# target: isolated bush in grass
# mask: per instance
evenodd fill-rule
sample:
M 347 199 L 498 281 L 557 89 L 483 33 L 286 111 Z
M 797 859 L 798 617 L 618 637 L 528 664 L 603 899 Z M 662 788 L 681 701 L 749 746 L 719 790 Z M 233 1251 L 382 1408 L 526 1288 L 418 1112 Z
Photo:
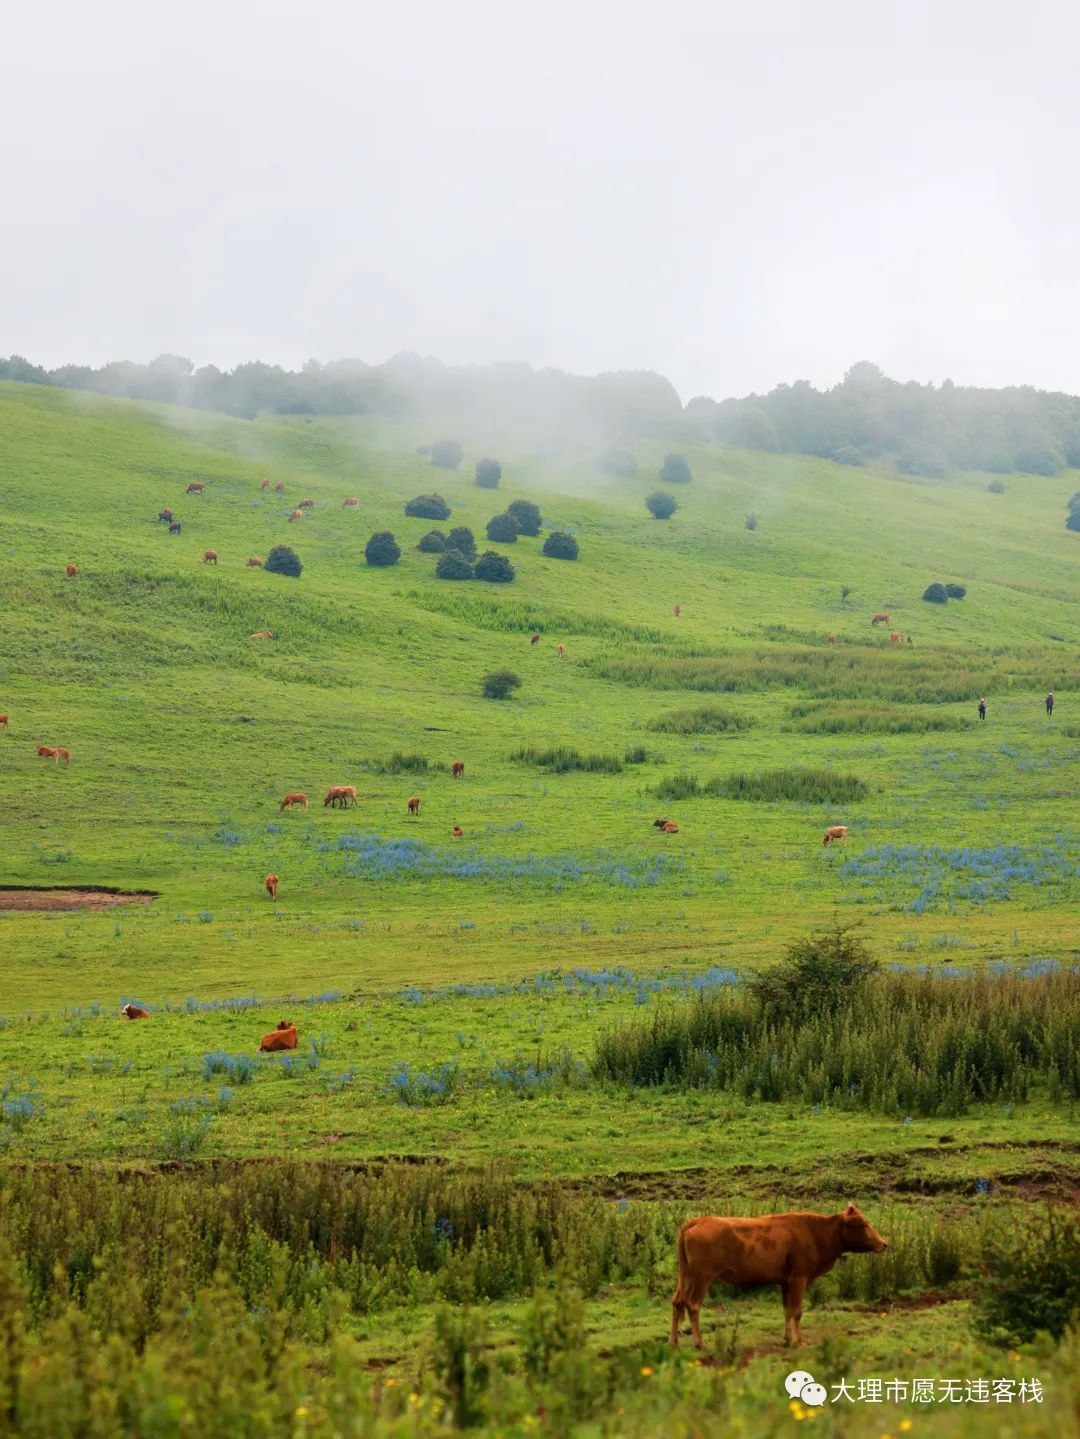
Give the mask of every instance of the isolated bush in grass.
M 824 932 L 806 936 L 789 944 L 781 962 L 747 981 L 752 993 L 766 1015 L 773 1021 L 796 1020 L 821 1013 L 832 1013 L 856 999 L 859 990 L 880 973 L 880 967 L 854 926 L 836 924 Z
M 945 585 L 938 582 L 933 582 L 927 587 L 922 596 L 922 600 L 938 604 L 947 604 L 949 596 Z
M 662 520 L 670 518 L 676 511 L 677 505 L 673 497 L 664 492 L 654 492 L 646 498 L 645 505 L 654 518 Z
M 493 489 L 498 487 L 502 474 L 501 464 L 497 460 L 485 457 L 477 461 L 475 468 L 475 482 L 478 487 Z
M 471 580 L 474 576 L 474 571 L 472 563 L 460 551 L 452 549 L 446 549 L 440 556 L 436 566 L 436 576 L 441 579 L 448 580 Z
M 417 545 L 417 549 L 426 553 L 441 553 L 446 550 L 448 545 L 447 536 L 438 530 L 432 530 L 423 536 Z
M 430 462 L 432 466 L 454 470 L 460 465 L 463 455 L 462 447 L 457 440 L 440 440 L 432 445 L 430 451 Z
M 517 674 L 507 669 L 501 669 L 488 674 L 483 678 L 482 691 L 484 697 L 500 700 L 504 700 L 510 698 L 514 690 L 521 686 L 522 680 Z
M 988 493 L 1001 494 L 1005 492 L 1005 487 L 1003 482 L 999 479 L 994 479 L 988 483 L 987 488 Z
M 271 549 L 263 565 L 264 570 L 273 573 L 297 577 L 301 574 L 303 566 L 296 552 L 290 547 L 286 545 L 277 545 Z
M 745 515 L 744 526 L 747 531 L 754 531 L 758 528 L 759 518 L 756 512 L 750 512 Z
M 535 503 L 525 500 L 515 500 L 507 507 L 507 511 L 515 520 L 519 533 L 531 537 L 539 534 L 542 524 L 542 518 L 540 509 Z
M 1024 1222 L 1000 1226 L 989 1231 L 983 1243 L 983 1263 L 974 1318 L 976 1330 L 984 1337 L 1003 1346 L 1032 1341 L 1042 1331 L 1060 1341 L 1068 1327 L 1080 1318 L 1080 1218 L 1075 1211 L 1056 1204 L 1042 1213 L 1029 1215 Z
M 950 599 L 963 599 L 966 595 L 966 587 L 957 583 L 946 583 L 945 587 L 947 595 Z
M 611 475 L 623 477 L 631 477 L 636 474 L 637 462 L 632 452 L 618 447 L 613 447 L 603 452 L 598 459 L 598 467 L 604 472 Z
M 648 727 L 656 732 L 689 734 L 696 733 L 739 733 L 756 723 L 752 717 L 714 705 L 704 705 L 671 712 L 657 717 Z
M 1080 508 L 1075 508 L 1069 511 L 1066 521 L 1066 528 L 1073 532 L 1080 532 Z
M 449 518 L 451 511 L 445 499 L 437 493 L 416 496 L 404 505 L 405 514 L 412 517 L 421 517 L 442 520 Z
M 659 477 L 662 483 L 675 484 L 689 483 L 692 478 L 687 461 L 681 454 L 672 453 L 667 456 L 660 471 Z
M 854 445 L 845 445 L 835 451 L 832 458 L 835 463 L 855 467 L 863 466 L 865 462 L 865 457 L 860 449 Z
M 446 538 L 446 548 L 456 550 L 470 560 L 475 559 L 476 553 L 476 544 L 472 530 L 464 526 L 459 526 L 451 529 Z
M 519 531 L 517 523 L 513 515 L 507 512 L 493 516 L 488 522 L 486 528 L 486 534 L 489 539 L 497 542 L 508 543 L 516 542 Z
M 578 541 L 571 535 L 562 531 L 552 531 L 547 537 L 544 543 L 542 552 L 545 556 L 569 560 L 577 560 L 579 553 Z
M 475 576 L 477 580 L 493 583 L 510 583 L 515 577 L 515 570 L 508 558 L 494 551 L 487 551 L 480 555 L 475 564 Z
M 384 531 L 372 534 L 365 548 L 365 555 L 368 565 L 379 567 L 393 566 L 400 557 L 401 551 L 392 533 Z

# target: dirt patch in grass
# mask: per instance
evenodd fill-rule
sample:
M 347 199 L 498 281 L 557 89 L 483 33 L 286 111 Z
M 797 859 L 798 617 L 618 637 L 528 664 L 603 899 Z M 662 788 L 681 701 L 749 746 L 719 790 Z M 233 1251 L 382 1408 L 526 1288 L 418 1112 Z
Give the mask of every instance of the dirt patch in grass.
M 147 904 L 157 897 L 157 891 L 126 891 L 104 886 L 0 886 L 0 911 L 59 911 L 108 908 L 120 904 Z

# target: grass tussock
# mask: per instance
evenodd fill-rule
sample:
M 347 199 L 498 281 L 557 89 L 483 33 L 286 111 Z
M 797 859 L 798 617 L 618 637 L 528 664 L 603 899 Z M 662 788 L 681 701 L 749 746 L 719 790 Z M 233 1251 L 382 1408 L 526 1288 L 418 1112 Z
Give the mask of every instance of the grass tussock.
M 544 748 L 525 746 L 515 751 L 511 758 L 518 762 L 535 765 L 554 773 L 568 773 L 577 771 L 616 774 L 622 772 L 624 762 L 616 756 L 600 754 L 582 754 L 575 749 L 563 746 Z M 641 762 L 637 760 L 628 760 L 629 764 Z
M 396 751 L 384 759 L 368 760 L 363 763 L 363 768 L 371 773 L 394 775 L 405 774 L 420 774 L 427 773 L 431 767 L 429 760 L 421 754 Z
M 756 723 L 753 717 L 715 705 L 704 705 L 673 711 L 660 716 L 649 724 L 649 728 L 655 732 L 678 734 L 734 734 L 744 732 Z
M 912 734 L 936 732 L 950 732 L 972 728 L 973 720 L 962 716 L 918 709 L 908 706 L 889 706 L 864 703 L 843 705 L 817 702 L 802 702 L 791 706 L 787 713 L 791 728 L 801 733 L 826 734 Z
M 652 792 L 662 800 L 675 800 L 708 797 L 755 802 L 796 802 L 814 804 L 847 804 L 866 798 L 871 789 L 856 775 L 816 769 L 786 768 L 769 771 L 730 774 L 702 780 L 693 774 L 682 772 L 661 781 Z

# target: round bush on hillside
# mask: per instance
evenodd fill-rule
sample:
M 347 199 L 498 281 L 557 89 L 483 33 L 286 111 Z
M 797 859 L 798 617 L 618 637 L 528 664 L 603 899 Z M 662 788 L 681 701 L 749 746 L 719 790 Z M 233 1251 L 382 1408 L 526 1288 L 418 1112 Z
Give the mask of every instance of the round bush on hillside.
M 405 504 L 404 509 L 406 515 L 413 517 L 421 517 L 442 520 L 449 518 L 451 511 L 449 506 L 443 497 L 436 493 L 417 496 Z
M 947 583 L 945 586 L 946 592 L 949 598 L 959 600 L 964 598 L 966 594 L 966 587 L 960 584 L 954 583 Z
M 494 551 L 486 551 L 476 560 L 475 573 L 476 579 L 492 583 L 510 583 L 515 577 L 515 570 L 508 558 Z
M 836 450 L 832 457 L 833 461 L 840 464 L 856 467 L 865 465 L 865 458 L 861 450 L 856 445 L 845 445 Z
M 750 512 L 745 516 L 744 523 L 745 529 L 752 532 L 758 528 L 759 518 L 756 512 Z
M 579 553 L 579 545 L 575 538 L 566 532 L 558 531 L 553 531 L 546 538 L 542 552 L 545 556 L 569 560 L 577 560 Z
M 667 456 L 661 469 L 659 477 L 662 483 L 687 483 L 691 481 L 692 476 L 686 460 L 681 454 L 672 453 Z
M 518 525 L 513 515 L 507 512 L 495 516 L 487 523 L 486 530 L 487 537 L 491 540 L 498 542 L 509 543 L 516 542 L 518 534 Z
M 469 560 L 459 551 L 452 549 L 446 549 L 440 556 L 436 566 L 436 576 L 441 579 L 450 580 L 471 580 L 474 576 L 473 567 Z
M 948 592 L 945 585 L 938 582 L 934 582 L 929 585 L 922 595 L 922 600 L 940 604 L 946 604 L 948 600 Z
M 431 446 L 430 453 L 430 462 L 432 466 L 456 470 L 460 464 L 463 456 L 461 444 L 455 440 L 440 440 Z
M 493 489 L 498 487 L 502 474 L 501 465 L 497 460 L 485 457 L 477 461 L 475 468 L 475 484 L 480 487 Z
M 1005 487 L 1003 483 L 1000 479 L 996 479 L 989 482 L 987 486 L 988 493 L 1001 494 L 1005 492 Z
M 618 448 L 611 448 L 601 454 L 598 460 L 598 467 L 607 474 L 623 477 L 631 477 L 636 474 L 637 464 L 634 455 L 629 451 Z
M 677 504 L 671 496 L 663 492 L 656 492 L 646 497 L 645 504 L 650 513 L 657 519 L 669 519 L 677 509 Z
M 511 515 L 515 521 L 520 534 L 528 536 L 535 536 L 539 534 L 542 524 L 542 517 L 539 507 L 532 502 L 524 500 L 514 500 L 507 508 L 507 513 Z
M 370 537 L 365 549 L 365 557 L 368 565 L 381 567 L 390 566 L 396 563 L 400 557 L 401 551 L 392 533 L 388 532 L 376 532 Z
M 267 556 L 263 568 L 268 572 L 285 575 L 298 578 L 302 571 L 303 566 L 297 554 L 291 547 L 284 545 L 277 545 L 272 548 Z
M 482 692 L 485 697 L 494 699 L 503 700 L 509 698 L 514 690 L 521 686 L 522 682 L 519 676 L 514 672 L 504 669 L 489 673 L 484 677 Z
M 446 548 L 456 550 L 470 560 L 475 559 L 476 553 L 475 539 L 472 530 L 464 526 L 459 526 L 451 529 L 447 537 Z
M 1066 528 L 1073 532 L 1080 532 L 1080 509 L 1074 509 L 1069 512 L 1066 521 Z
M 417 549 L 426 553 L 441 553 L 447 549 L 448 545 L 446 536 L 440 530 L 432 530 L 423 536 L 417 545 Z

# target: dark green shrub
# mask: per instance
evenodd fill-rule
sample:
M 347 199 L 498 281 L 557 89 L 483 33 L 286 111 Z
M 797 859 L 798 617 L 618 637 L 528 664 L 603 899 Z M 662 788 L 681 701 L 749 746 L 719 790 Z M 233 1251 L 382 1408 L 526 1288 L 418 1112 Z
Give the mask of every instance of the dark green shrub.
M 987 488 L 988 493 L 1001 494 L 1005 492 L 1005 487 L 1003 483 L 1000 479 L 994 479 L 988 483 Z
M 676 512 L 677 505 L 673 497 L 664 492 L 654 492 L 646 498 L 645 505 L 655 519 L 668 519 Z
M 695 775 L 679 774 L 663 779 L 652 792 L 660 799 L 681 799 L 707 795 L 714 797 L 751 802 L 795 802 L 817 804 L 846 804 L 867 797 L 870 788 L 855 775 L 825 770 L 791 768 L 751 773 L 734 773 L 701 781 Z
M 927 587 L 922 596 L 924 601 L 940 604 L 946 604 L 949 598 L 947 589 L 945 585 L 938 582 L 933 582 Z
M 417 545 L 417 549 L 426 553 L 441 553 L 447 549 L 447 537 L 440 530 L 432 530 L 423 536 Z
M 613 447 L 603 452 L 598 459 L 598 467 L 604 472 L 611 475 L 622 477 L 631 477 L 636 474 L 637 466 L 636 459 L 632 453 L 624 449 Z
M 749 531 L 754 531 L 758 528 L 759 518 L 756 512 L 750 512 L 745 515 L 744 524 L 745 529 Z
M 789 945 L 781 962 L 749 980 L 750 990 L 769 1021 L 800 1019 L 822 1013 L 833 1014 L 841 1007 L 857 1004 L 860 989 L 880 973 L 880 967 L 854 926 L 836 924 L 827 931 L 803 937 Z
M 638 745 L 627 747 L 623 757 L 623 763 L 630 765 L 641 764 L 647 762 L 649 756 L 647 751 L 644 746 Z
M 659 717 L 650 723 L 649 728 L 658 732 L 682 734 L 707 733 L 721 734 L 726 733 L 737 733 L 745 730 L 755 723 L 754 718 L 714 705 L 706 705 L 695 708 L 689 708 L 668 713 Z
M 1080 532 L 1080 509 L 1074 509 L 1069 512 L 1066 521 L 1066 528 L 1073 532 Z
M 475 482 L 478 487 L 493 489 L 498 487 L 502 474 L 501 465 L 497 460 L 490 458 L 483 458 L 477 461 L 475 468 Z
M 689 773 L 681 772 L 665 778 L 652 791 L 658 798 L 666 800 L 680 800 L 698 797 L 706 792 L 697 776 Z
M 263 568 L 270 573 L 282 574 L 298 578 L 303 568 L 302 563 L 293 549 L 285 545 L 277 545 L 272 548 L 267 556 Z
M 561 531 L 553 531 L 547 537 L 544 543 L 542 552 L 545 556 L 569 560 L 577 560 L 579 553 L 578 543 L 573 536 Z
M 436 576 L 441 579 L 448 580 L 470 580 L 474 578 L 474 572 L 473 565 L 461 552 L 454 549 L 446 549 L 440 556 L 436 566 Z
M 945 587 L 947 595 L 951 599 L 963 599 L 966 594 L 966 587 L 960 584 L 954 583 L 946 583 Z
M 582 755 L 575 749 L 563 746 L 541 749 L 529 746 L 520 748 L 511 756 L 515 761 L 534 764 L 560 774 L 578 771 L 619 774 L 623 766 L 617 757 L 598 754 Z
M 482 692 L 484 697 L 500 700 L 504 700 L 510 698 L 514 690 L 520 687 L 522 682 L 519 676 L 514 672 L 504 669 L 489 673 L 484 678 L 482 684 Z
M 687 461 L 681 454 L 672 453 L 666 457 L 659 475 L 661 482 L 666 483 L 687 483 L 691 481 L 692 477 Z
M 860 449 L 854 445 L 845 445 L 836 450 L 832 456 L 834 462 L 844 465 L 856 467 L 865 465 L 865 457 Z
M 365 557 L 368 565 L 379 567 L 393 566 L 400 557 L 401 551 L 392 533 L 383 531 L 372 534 L 365 548 Z
M 507 511 L 515 520 L 519 533 L 531 537 L 539 534 L 542 524 L 542 516 L 539 508 L 535 503 L 524 500 L 515 500 L 507 507 Z
M 489 539 L 497 542 L 508 543 L 516 542 L 518 534 L 518 525 L 513 515 L 507 512 L 493 516 L 488 522 L 486 528 L 486 534 Z
M 362 767 L 369 772 L 391 775 L 425 773 L 430 769 L 430 761 L 421 754 L 396 751 L 384 760 L 363 761 Z
M 1076 491 L 1070 498 L 1066 507 L 1071 511 L 1080 510 L 1080 491 Z
M 494 551 L 487 551 L 480 555 L 475 564 L 475 579 L 491 583 L 511 583 L 515 577 L 515 570 L 508 558 Z
M 460 464 L 463 456 L 461 444 L 455 440 L 440 440 L 431 446 L 430 453 L 430 462 L 432 466 L 456 470 Z
M 1042 1331 L 1060 1341 L 1069 1325 L 1080 1316 L 1080 1215 L 1062 1206 L 1051 1206 L 1041 1216 L 1029 1215 L 1023 1223 L 1006 1224 L 988 1232 L 983 1246 L 983 1271 L 978 1288 L 974 1319 L 979 1334 L 1003 1346 L 1032 1341 Z
M 478 1425 L 485 1416 L 487 1395 L 492 1373 L 492 1364 L 489 1356 L 488 1325 L 483 1315 L 464 1306 L 443 1305 L 437 1310 L 429 1346 L 430 1366 L 455 1428 L 464 1429 Z
M 452 528 L 447 536 L 446 548 L 456 550 L 471 560 L 476 558 L 476 545 L 474 535 L 470 528 L 462 526 Z
M 416 496 L 405 504 L 404 511 L 407 516 L 428 518 L 442 520 L 449 518 L 451 511 L 449 506 L 443 497 L 436 493 Z

